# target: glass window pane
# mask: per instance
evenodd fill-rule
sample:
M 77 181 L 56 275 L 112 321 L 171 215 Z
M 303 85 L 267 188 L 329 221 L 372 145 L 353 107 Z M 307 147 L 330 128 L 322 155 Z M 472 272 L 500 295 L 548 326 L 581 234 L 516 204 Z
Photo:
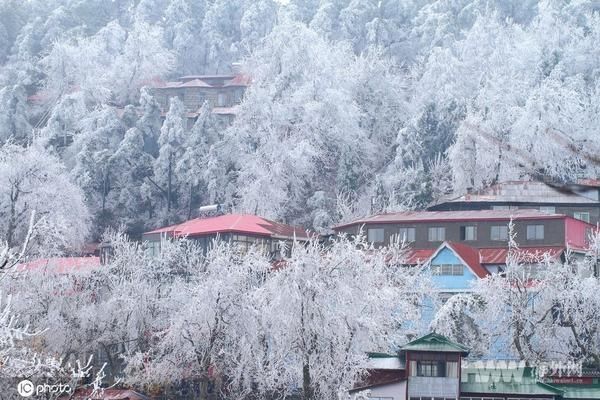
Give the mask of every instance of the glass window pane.
M 382 228 L 372 228 L 367 230 L 367 238 L 369 242 L 374 243 L 382 243 L 384 240 L 384 229 Z

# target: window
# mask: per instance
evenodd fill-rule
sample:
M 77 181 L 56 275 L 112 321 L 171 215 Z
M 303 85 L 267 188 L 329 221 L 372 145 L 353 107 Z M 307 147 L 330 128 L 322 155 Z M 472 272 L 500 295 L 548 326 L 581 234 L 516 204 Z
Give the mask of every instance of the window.
M 464 269 L 463 265 L 459 264 L 442 264 L 438 265 L 432 265 L 431 267 L 432 275 L 458 276 L 463 275 L 464 273 Z
M 147 242 L 146 243 L 146 252 L 151 256 L 158 256 L 160 253 L 160 241 L 149 241 Z
M 426 377 L 445 377 L 445 363 L 440 361 L 417 361 L 417 376 Z
M 398 234 L 394 236 L 394 241 L 405 242 L 414 242 L 415 240 L 416 232 L 416 228 L 412 227 L 408 227 L 410 228 L 400 228 Z
M 439 373 L 438 368 L 438 363 L 436 362 L 422 361 L 418 363 L 417 375 L 419 376 L 432 377 L 437 377 Z
M 234 92 L 234 97 L 233 101 L 236 105 L 237 104 L 241 103 L 243 96 L 243 90 L 241 89 L 239 89 Z
M 382 228 L 371 228 L 367 230 L 367 238 L 369 242 L 374 243 L 383 243 L 384 239 L 384 229 Z
M 417 361 L 413 360 L 411 360 L 409 364 L 410 374 L 411 377 L 417 376 Z
M 253 246 L 258 250 L 266 254 L 271 246 L 266 239 L 262 238 L 244 235 L 233 234 L 231 238 L 232 245 L 240 251 L 240 252 L 245 253 Z
M 543 240 L 544 238 L 544 226 L 542 225 L 528 225 L 527 228 L 527 240 Z
M 511 210 L 517 210 L 518 208 L 518 206 L 500 205 L 494 205 L 493 207 L 492 205 L 492 210 L 506 211 Z
M 466 241 L 472 241 L 477 239 L 477 227 L 475 226 L 461 226 L 460 231 L 460 236 L 461 240 Z
M 449 377 L 454 378 L 458 378 L 458 362 L 454 361 L 450 361 L 446 362 L 446 376 Z
M 219 107 L 223 107 L 227 106 L 227 95 L 224 93 L 219 93 L 217 99 L 217 103 Z
M 443 227 L 430 227 L 428 230 L 428 239 L 430 242 L 443 241 L 445 240 L 445 228 Z
M 507 241 L 508 239 L 508 226 L 492 226 L 491 229 L 491 240 L 503 241 Z
M 590 213 L 588 212 L 574 212 L 574 218 L 579 220 L 584 221 L 589 223 L 590 221 Z
M 539 208 L 540 212 L 550 214 L 555 214 L 556 212 L 556 210 L 554 206 L 540 206 Z

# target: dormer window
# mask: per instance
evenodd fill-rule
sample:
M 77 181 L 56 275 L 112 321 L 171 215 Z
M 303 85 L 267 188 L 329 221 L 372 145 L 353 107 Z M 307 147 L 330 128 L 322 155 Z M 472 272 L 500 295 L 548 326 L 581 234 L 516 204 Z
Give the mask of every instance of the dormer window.
M 411 360 L 411 376 L 424 377 L 443 377 L 458 378 L 458 361 L 426 360 Z

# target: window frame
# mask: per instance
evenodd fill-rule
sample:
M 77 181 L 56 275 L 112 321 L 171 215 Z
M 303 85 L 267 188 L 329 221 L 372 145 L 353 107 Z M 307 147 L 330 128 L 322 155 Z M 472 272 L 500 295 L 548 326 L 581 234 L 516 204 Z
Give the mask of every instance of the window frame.
M 416 227 L 402 227 L 398 229 L 398 233 L 396 234 L 400 242 L 403 242 L 412 243 L 416 241 Z
M 446 228 L 444 227 L 436 226 L 434 227 L 428 227 L 428 241 L 431 242 L 441 242 L 445 241 L 446 234 Z M 436 234 L 431 234 L 434 232 Z M 440 234 L 441 231 L 441 236 Z
M 590 212 L 588 211 L 577 211 L 573 213 L 573 218 L 583 222 L 590 223 Z M 586 218 L 582 218 L 583 215 L 587 216 Z
M 508 241 L 509 237 L 509 231 L 508 226 L 504 225 L 493 225 L 490 229 L 490 240 L 495 241 Z M 495 230 L 497 230 L 498 234 L 497 236 L 493 235 Z
M 556 214 L 556 207 L 554 206 L 540 206 L 539 209 L 540 212 L 547 214 Z M 549 211 L 550 210 L 552 211 Z
M 367 228 L 367 241 L 370 243 L 375 244 L 379 244 L 384 243 L 385 239 L 385 232 L 384 228 Z M 376 231 L 381 231 L 381 241 L 376 241 L 371 239 L 371 232 L 375 232 Z
M 465 225 L 460 227 L 460 237 L 461 241 L 476 241 L 477 239 L 477 225 Z M 471 235 L 468 235 L 469 230 L 471 233 L 472 231 Z
M 542 224 L 531 224 L 526 226 L 526 240 L 544 240 L 545 238 L 545 226 Z

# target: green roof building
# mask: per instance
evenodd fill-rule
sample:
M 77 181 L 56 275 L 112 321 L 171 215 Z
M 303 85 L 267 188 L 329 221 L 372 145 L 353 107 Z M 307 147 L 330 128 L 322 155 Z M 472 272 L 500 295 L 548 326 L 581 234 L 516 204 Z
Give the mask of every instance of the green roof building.
M 584 376 L 557 376 L 539 377 L 535 368 L 529 367 L 523 362 L 509 361 L 487 361 L 469 362 L 463 358 L 468 355 L 468 348 L 436 333 L 431 333 L 406 344 L 400 348 L 398 354 L 392 355 L 377 353 L 369 353 L 370 362 L 367 368 L 369 372 L 366 379 L 349 392 L 356 399 L 401 400 L 600 400 L 600 371 L 584 371 Z

